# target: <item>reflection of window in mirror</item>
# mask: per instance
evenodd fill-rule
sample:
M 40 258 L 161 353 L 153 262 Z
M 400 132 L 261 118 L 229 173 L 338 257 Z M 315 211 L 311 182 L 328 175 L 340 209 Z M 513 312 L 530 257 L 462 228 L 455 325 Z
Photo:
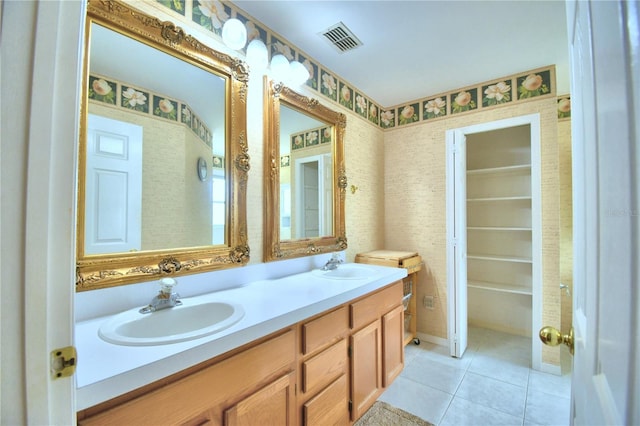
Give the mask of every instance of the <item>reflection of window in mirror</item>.
M 213 184 L 212 187 L 213 194 L 212 195 L 213 205 L 212 209 L 213 215 L 212 221 L 213 227 L 213 237 L 212 235 L 213 244 L 225 244 L 225 216 L 226 212 L 225 205 L 225 198 L 226 184 L 223 171 L 214 169 L 212 179 Z

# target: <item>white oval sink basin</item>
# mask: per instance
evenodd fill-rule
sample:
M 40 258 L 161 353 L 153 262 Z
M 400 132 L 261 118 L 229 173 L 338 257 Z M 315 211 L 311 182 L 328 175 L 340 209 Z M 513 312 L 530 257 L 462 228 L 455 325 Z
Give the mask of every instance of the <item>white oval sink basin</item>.
M 244 310 L 240 305 L 226 302 L 207 302 L 199 303 L 186 299 L 182 299 L 183 305 L 144 314 L 139 313 L 139 307 L 116 315 L 103 323 L 99 329 L 99 336 L 107 342 L 122 345 L 136 346 L 157 345 L 175 343 L 203 337 L 218 332 L 231 326 L 239 321 L 244 315 Z
M 369 268 L 362 266 L 350 264 L 341 264 L 335 269 L 326 271 L 319 269 L 314 270 L 311 272 L 315 275 L 323 278 L 339 280 L 351 280 L 372 278 L 376 273 L 375 271 Z

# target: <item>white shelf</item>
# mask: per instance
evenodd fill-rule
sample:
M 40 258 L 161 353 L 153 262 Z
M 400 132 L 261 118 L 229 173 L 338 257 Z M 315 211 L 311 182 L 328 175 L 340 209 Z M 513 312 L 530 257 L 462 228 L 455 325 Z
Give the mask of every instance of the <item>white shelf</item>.
M 499 226 L 501 227 L 481 226 L 470 226 L 466 228 L 468 230 L 491 231 L 516 231 L 531 232 L 533 228 L 529 227 L 505 227 Z
M 531 169 L 531 164 L 523 164 L 521 165 L 516 165 L 500 167 L 488 168 L 479 169 L 467 170 L 467 175 L 491 174 L 502 173 L 509 173 L 514 172 L 527 171 Z
M 532 296 L 532 291 L 530 288 L 526 288 L 512 284 L 497 283 L 493 282 L 479 281 L 473 281 L 469 280 L 467 283 L 468 287 L 507 293 L 527 295 Z
M 512 196 L 508 197 L 491 197 L 471 198 L 467 198 L 467 202 L 483 202 L 506 201 L 531 201 L 532 197 L 530 196 Z
M 484 260 L 505 262 L 524 263 L 532 263 L 532 259 L 523 257 L 511 256 L 486 255 L 473 254 L 468 254 L 466 259 Z

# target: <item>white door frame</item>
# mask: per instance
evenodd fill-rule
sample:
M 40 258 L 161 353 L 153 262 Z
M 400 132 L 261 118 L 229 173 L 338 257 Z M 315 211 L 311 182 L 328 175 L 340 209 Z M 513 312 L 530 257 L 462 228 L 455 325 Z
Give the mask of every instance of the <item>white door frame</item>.
M 466 283 L 466 273 L 455 273 L 462 267 L 466 268 L 466 161 L 459 161 L 466 158 L 466 153 L 458 152 L 466 147 L 466 135 L 524 125 L 530 125 L 531 139 L 531 185 L 532 207 L 532 363 L 533 369 L 559 373 L 554 366 L 547 365 L 543 366 L 541 360 L 541 343 L 537 336 L 537 332 L 542 326 L 542 286 L 541 207 L 540 114 L 531 114 L 448 130 L 446 134 L 447 153 L 446 176 L 446 217 L 455 219 L 447 221 L 447 293 L 452 296 L 448 298 L 448 336 L 451 356 L 461 356 L 465 348 L 462 344 L 466 342 L 467 298 Z M 456 249 L 456 243 L 464 248 L 464 253 Z M 461 147 L 453 147 L 461 141 Z M 457 160 L 453 161 L 455 151 Z
M 74 344 L 75 252 L 76 186 L 79 109 L 81 93 L 83 44 L 86 1 L 44 1 L 37 4 L 33 65 L 28 147 L 25 247 L 26 266 L 24 287 L 26 320 L 24 324 L 25 346 L 26 415 L 28 424 L 75 424 L 75 377 L 55 379 L 50 375 L 50 351 Z

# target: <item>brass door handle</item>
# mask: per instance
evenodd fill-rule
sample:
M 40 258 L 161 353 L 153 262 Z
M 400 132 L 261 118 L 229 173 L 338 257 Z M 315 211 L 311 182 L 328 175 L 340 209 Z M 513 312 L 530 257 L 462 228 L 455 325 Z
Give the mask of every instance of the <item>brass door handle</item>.
M 539 337 L 544 344 L 551 346 L 556 346 L 562 343 L 568 346 L 569 350 L 572 356 L 574 353 L 574 341 L 573 326 L 570 331 L 569 334 L 563 335 L 560 331 L 555 328 L 550 326 L 546 326 L 541 329 L 539 333 Z

